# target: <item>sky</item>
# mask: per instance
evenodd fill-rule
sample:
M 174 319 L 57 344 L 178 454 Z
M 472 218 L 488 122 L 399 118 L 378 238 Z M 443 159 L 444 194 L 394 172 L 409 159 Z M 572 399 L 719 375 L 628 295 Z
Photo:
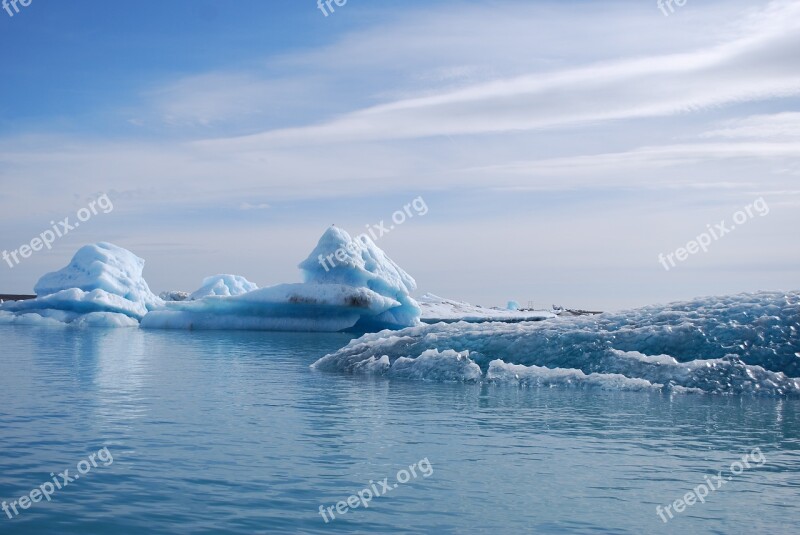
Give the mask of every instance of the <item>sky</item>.
M 357 234 L 384 224 L 376 243 L 418 280 L 419 291 L 490 306 L 513 300 L 525 305 L 611 310 L 710 295 L 797 288 L 800 271 L 800 1 L 689 0 L 682 6 L 654 1 L 352 0 L 322 12 L 315 0 L 122 2 L 34 0 L 0 14 L 0 250 L 16 251 L 68 217 L 73 227 L 80 210 L 105 195 L 114 208 L 99 211 L 28 257 L 0 263 L 0 293 L 30 293 L 39 276 L 65 266 L 79 246 L 104 240 L 125 247 L 146 260 L 144 275 L 153 291 L 197 289 L 205 276 L 223 272 L 241 275 L 262 286 L 301 280 L 299 265 L 331 223 Z

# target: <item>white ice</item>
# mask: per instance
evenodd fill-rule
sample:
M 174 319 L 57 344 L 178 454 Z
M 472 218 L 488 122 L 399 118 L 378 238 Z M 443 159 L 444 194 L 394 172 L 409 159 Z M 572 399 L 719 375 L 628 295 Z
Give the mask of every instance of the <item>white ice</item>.
M 764 292 L 700 299 L 595 316 L 560 318 L 539 322 L 509 323 L 444 323 L 365 335 L 339 350 L 319 360 L 312 366 L 318 370 L 351 373 L 388 373 L 400 359 L 416 359 L 432 350 L 444 353 L 451 351 L 467 359 L 481 369 L 483 380 L 533 386 L 555 385 L 623 389 L 648 389 L 678 392 L 741 393 L 800 396 L 800 293 L 796 292 Z M 462 362 L 439 360 L 436 367 L 421 376 L 430 379 L 462 375 L 464 382 L 475 379 Z
M 144 261 L 129 251 L 108 243 L 101 243 L 80 247 L 67 267 L 45 275 L 35 285 L 36 299 L 0 304 L 0 310 L 15 316 L 13 319 L 4 314 L 4 323 L 28 323 L 51 324 L 57 322 L 79 326 L 134 326 L 151 310 L 164 305 L 163 301 L 152 293 L 142 275 Z M 40 323 L 37 318 L 44 318 Z
M 242 277 L 220 276 L 207 279 L 204 288 L 192 295 L 191 300 L 167 303 L 163 308 L 149 313 L 142 321 L 142 328 L 191 329 L 240 329 L 253 330 L 342 331 L 349 330 L 372 331 L 388 328 L 401 328 L 418 324 L 420 309 L 409 293 L 417 286 L 414 279 L 395 263 L 365 235 L 352 239 L 343 229 L 332 227 L 326 231 L 309 257 L 300 264 L 305 283 L 284 284 L 258 289 L 250 288 Z
M 258 289 L 258 286 L 240 275 L 220 274 L 204 278 L 201 287 L 190 295 L 189 299 L 194 300 L 201 299 L 208 296 L 234 296 L 243 294 Z
M 331 226 L 324 234 L 309 258 L 300 265 L 305 282 L 260 288 L 243 277 L 235 275 L 217 275 L 204 279 L 202 287 L 186 298 L 183 292 L 166 292 L 167 302 L 152 293 L 142 276 L 144 261 L 125 249 L 106 243 L 84 246 L 77 252 L 67 267 L 42 277 L 36 286 L 37 299 L 0 304 L 0 323 L 19 323 L 130 326 L 140 321 L 144 328 L 280 330 L 309 331 L 370 331 L 419 325 L 420 308 L 409 293 L 417 287 L 414 279 L 394 262 L 366 235 L 352 238 L 343 230 Z

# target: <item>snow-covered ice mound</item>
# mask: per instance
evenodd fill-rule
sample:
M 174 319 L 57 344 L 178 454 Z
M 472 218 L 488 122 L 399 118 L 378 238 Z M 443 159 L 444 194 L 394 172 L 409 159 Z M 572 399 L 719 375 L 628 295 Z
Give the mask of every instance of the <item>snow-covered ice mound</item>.
M 419 324 L 419 308 L 409 294 L 415 287 L 414 279 L 393 262 L 365 235 L 354 240 L 343 230 L 333 227 L 327 230 L 310 256 L 300 265 L 305 283 L 287 284 L 246 291 L 245 279 L 225 280 L 220 282 L 232 295 L 209 294 L 199 299 L 193 294 L 194 300 L 166 303 L 165 308 L 148 313 L 142 322 L 142 328 L 275 330 L 316 331 L 376 330 L 408 327 Z M 203 286 L 219 287 L 212 277 Z M 323 265 L 320 259 L 333 258 Z
M 188 299 L 195 300 L 210 296 L 234 296 L 243 294 L 258 289 L 257 285 L 238 275 L 222 274 L 205 278 L 202 283 L 201 287 L 190 295 Z
M 67 266 L 58 271 L 46 274 L 35 285 L 36 299 L 7 303 L 0 306 L 0 323 L 50 324 L 57 322 L 78 325 L 109 326 L 135 326 L 148 311 L 163 305 L 163 301 L 152 293 L 142 275 L 144 260 L 125 249 L 106 242 L 81 247 Z
M 400 304 L 373 318 L 364 318 L 362 323 L 365 328 L 379 327 L 383 325 L 390 327 L 412 326 L 419 323 L 420 309 L 418 304 L 410 295 L 417 287 L 416 280 L 393 261 L 365 234 L 352 238 L 345 230 L 330 226 L 326 231 L 313 251 L 299 266 L 303 273 L 305 282 L 319 284 L 341 284 L 356 287 L 366 287 L 378 294 L 396 301 Z
M 426 325 L 397 331 L 369 334 L 353 341 L 346 347 L 317 361 L 312 367 L 320 370 L 350 373 L 367 373 L 435 380 L 482 381 L 540 386 L 598 387 L 612 389 L 691 391 L 713 393 L 752 393 L 800 395 L 800 298 L 800 292 L 765 292 L 702 299 L 587 317 L 561 318 L 543 322 L 509 323 L 461 323 Z
M 522 311 L 510 308 L 506 309 L 486 308 L 440 297 L 431 293 L 427 293 L 419 299 L 419 305 L 421 309 L 421 321 L 425 323 L 452 322 L 462 321 L 471 322 L 479 322 L 502 321 L 508 322 L 535 321 L 555 318 L 556 315 L 548 311 Z

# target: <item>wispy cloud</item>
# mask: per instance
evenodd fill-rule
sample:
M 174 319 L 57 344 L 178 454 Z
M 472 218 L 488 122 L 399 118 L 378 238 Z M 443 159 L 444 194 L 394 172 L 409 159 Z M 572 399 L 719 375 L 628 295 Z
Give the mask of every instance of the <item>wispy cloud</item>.
M 785 50 L 800 49 L 800 5 L 793 3 L 774 3 L 758 17 L 749 16 L 750 26 L 743 37 L 690 52 L 595 63 L 590 65 L 553 70 L 543 70 L 525 75 L 499 79 L 439 94 L 401 100 L 367 108 L 321 124 L 297 128 L 280 129 L 254 135 L 203 142 L 205 147 L 217 144 L 249 150 L 281 144 L 323 144 L 382 139 L 398 139 L 448 135 L 495 133 L 568 126 L 605 121 L 681 114 L 736 103 L 800 95 L 800 76 L 796 70 L 798 59 Z
M 782 113 L 753 115 L 745 118 L 727 120 L 720 127 L 701 134 L 700 138 L 727 138 L 731 139 L 742 138 L 760 139 L 769 138 L 779 140 L 800 138 L 800 112 L 784 112 Z

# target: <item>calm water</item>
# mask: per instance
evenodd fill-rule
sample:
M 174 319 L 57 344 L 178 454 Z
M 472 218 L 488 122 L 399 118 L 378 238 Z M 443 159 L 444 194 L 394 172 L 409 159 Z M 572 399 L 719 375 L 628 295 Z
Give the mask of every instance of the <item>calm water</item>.
M 68 468 L 73 475 L 79 462 L 106 445 L 114 463 L 99 466 L 12 519 L 0 517 L 1 534 L 282 533 L 794 533 L 800 516 L 800 400 L 545 389 L 529 390 L 497 386 L 420 383 L 346 377 L 312 372 L 307 365 L 350 340 L 346 335 L 273 333 L 147 332 L 132 329 L 82 330 L 3 326 L 0 337 L 0 500 L 14 501 Z M 654 510 L 679 498 L 758 446 L 767 462 L 746 470 L 664 525 Z M 394 483 L 398 471 L 427 457 L 434 471 L 429 477 L 418 477 L 327 524 L 317 512 L 384 478 Z

